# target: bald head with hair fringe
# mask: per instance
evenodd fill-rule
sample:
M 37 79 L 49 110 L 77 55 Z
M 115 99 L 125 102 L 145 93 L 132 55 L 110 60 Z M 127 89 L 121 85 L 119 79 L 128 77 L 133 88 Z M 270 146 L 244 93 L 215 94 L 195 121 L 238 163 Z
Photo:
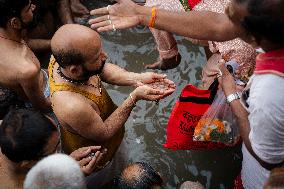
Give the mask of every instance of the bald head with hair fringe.
M 99 34 L 95 31 L 85 26 L 80 25 L 76 24 L 66 24 L 59 28 L 54 35 L 51 40 L 51 49 L 53 54 L 59 65 L 63 68 L 67 66 L 74 65 L 84 64 L 85 61 L 101 50 L 102 46 L 101 41 Z

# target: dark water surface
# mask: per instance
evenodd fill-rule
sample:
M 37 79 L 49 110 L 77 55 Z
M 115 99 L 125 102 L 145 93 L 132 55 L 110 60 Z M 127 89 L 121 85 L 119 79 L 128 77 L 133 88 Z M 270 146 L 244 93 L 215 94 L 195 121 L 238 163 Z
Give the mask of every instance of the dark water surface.
M 130 149 L 129 158 L 129 162 L 142 161 L 149 162 L 162 174 L 165 181 L 165 188 L 170 189 L 178 188 L 185 180 L 197 180 L 206 186 L 206 188 L 220 189 L 231 188 L 232 184 L 233 178 L 239 169 L 240 162 L 239 149 L 237 148 L 224 150 L 206 151 L 174 151 L 166 149 L 162 146 L 165 142 L 166 136 L 166 125 L 172 109 L 182 89 L 186 84 L 191 83 L 198 85 L 201 79 L 201 74 L 202 66 L 206 61 L 205 54 L 203 48 L 193 45 L 185 39 L 181 37 L 176 37 L 178 41 L 178 45 L 182 58 L 181 64 L 175 69 L 157 72 L 167 74 L 169 79 L 173 80 L 177 86 L 176 91 L 170 96 L 160 101 L 158 105 L 152 102 L 141 101 L 137 103 L 137 107 L 132 112 L 126 124 L 126 140 L 127 144 Z M 105 50 L 114 63 L 130 71 L 139 72 L 151 71 L 143 69 L 145 64 L 153 63 L 157 59 L 158 55 L 153 38 L 149 30 L 143 27 L 135 28 L 135 29 L 103 33 L 102 36 Z M 133 89 L 130 87 L 122 87 L 107 85 L 107 89 L 115 103 L 120 105 Z M 85 0 L 85 4 L 91 9 L 98 6 L 105 6 L 105 1 Z

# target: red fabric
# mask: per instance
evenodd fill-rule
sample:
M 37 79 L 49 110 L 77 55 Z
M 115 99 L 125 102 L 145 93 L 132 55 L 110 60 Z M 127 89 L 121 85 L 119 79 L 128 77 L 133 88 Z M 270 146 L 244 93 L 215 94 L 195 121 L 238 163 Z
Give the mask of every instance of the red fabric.
M 280 49 L 278 50 L 272 51 L 258 55 L 256 61 L 256 65 L 255 69 L 254 74 L 272 74 L 277 75 L 281 77 L 284 77 L 284 49 Z
M 239 174 L 234 181 L 234 189 L 244 189 L 244 187 L 242 183 L 241 174 Z
M 182 91 L 181 96 L 175 105 L 173 109 L 167 125 L 167 140 L 163 147 L 169 148 L 175 150 L 192 150 L 211 149 L 222 148 L 226 146 L 218 143 L 208 142 L 193 141 L 193 136 L 195 127 L 201 117 L 206 111 L 209 107 L 210 103 L 203 104 L 195 102 L 187 102 L 181 99 L 196 98 L 209 99 L 210 95 L 210 90 L 201 90 L 197 88 L 192 85 L 187 85 Z
M 201 0 L 188 0 L 188 4 L 190 8 L 191 11 L 195 6 L 201 2 Z

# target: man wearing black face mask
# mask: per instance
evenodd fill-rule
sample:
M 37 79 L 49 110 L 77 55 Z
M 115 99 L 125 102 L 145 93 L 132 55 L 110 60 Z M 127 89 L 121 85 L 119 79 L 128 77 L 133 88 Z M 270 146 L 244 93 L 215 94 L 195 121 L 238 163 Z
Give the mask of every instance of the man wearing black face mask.
M 2 95 L 3 91 L 11 91 L 10 94 L 11 94 L 21 101 L 26 102 L 30 102 L 36 108 L 46 111 L 51 109 L 49 98 L 49 91 L 47 75 L 45 72 L 40 69 L 40 63 L 23 39 L 22 34 L 23 28 L 29 25 L 33 20 L 33 13 L 35 6 L 28 0 L 0 0 L 0 77 L 0 94 Z M 0 103 L 4 105 L 7 101 L 1 98 Z M 5 110 L 10 106 L 6 104 Z M 16 103 L 14 99 L 12 103 Z
M 63 151 L 68 154 L 81 147 L 93 144 L 100 145 L 107 148 L 107 152 L 103 159 L 98 164 L 96 177 L 115 166 L 112 160 L 117 151 L 121 152 L 121 147 L 118 151 L 124 135 L 124 125 L 138 100 L 147 100 L 151 101 L 158 100 L 172 93 L 175 89 L 174 83 L 167 79 L 165 75 L 158 74 L 151 72 L 138 74 L 138 73 L 129 72 L 111 63 L 107 59 L 107 55 L 103 52 L 100 37 L 96 32 L 89 28 L 84 26 L 72 24 L 68 24 L 61 27 L 54 35 L 51 41 L 51 47 L 53 55 L 49 65 L 49 77 L 51 93 L 51 100 L 53 105 L 53 109 L 61 125 L 62 143 Z M 101 83 L 101 80 L 108 83 L 123 86 L 133 86 L 137 87 L 122 104 L 118 108 L 113 102 Z M 149 86 L 149 85 L 158 81 L 164 83 L 165 89 L 155 89 Z M 104 179 L 112 179 L 110 174 L 99 179 L 100 184 L 104 184 Z M 110 161 L 111 165 L 107 166 Z M 97 184 L 95 187 L 100 188 Z

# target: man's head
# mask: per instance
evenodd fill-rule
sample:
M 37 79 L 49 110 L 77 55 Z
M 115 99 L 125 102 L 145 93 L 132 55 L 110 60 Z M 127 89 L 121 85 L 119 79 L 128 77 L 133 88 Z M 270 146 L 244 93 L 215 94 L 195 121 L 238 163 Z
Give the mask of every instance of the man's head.
M 153 169 L 149 164 L 142 162 L 138 162 L 128 166 L 124 169 L 119 177 L 115 178 L 115 187 L 118 189 L 161 189 L 162 187 L 163 181 L 161 177 L 158 172 Z
M 227 7 L 226 13 L 235 25 L 239 27 L 245 33 L 242 37 L 244 40 L 255 45 L 270 49 L 271 50 L 274 48 L 283 48 L 284 44 L 284 8 L 284 0 L 233 0 L 231 4 Z
M 79 25 L 73 24 L 69 24 L 63 26 L 57 30 L 53 37 L 51 41 L 51 46 L 52 52 L 57 62 L 62 68 L 71 73 L 79 78 L 88 78 L 91 76 L 96 75 L 101 73 L 106 59 L 106 54 L 102 50 L 102 46 L 100 37 L 97 32 L 87 27 Z
M 28 173 L 25 179 L 24 184 L 24 189 L 37 189 L 41 188 L 58 189 L 86 189 L 85 183 L 84 176 L 80 169 L 80 168 L 77 162 L 67 155 L 61 154 L 55 154 L 47 157 L 38 162 Z
M 35 8 L 35 7 L 31 2 L 31 0 L 0 0 L 0 26 L 1 28 L 5 28 L 10 27 L 10 28 L 20 30 L 28 27 L 33 24 L 34 20 L 33 12 Z
M 10 110 L 3 120 L 3 121 L 0 127 L 0 145 L 2 153 L 10 160 L 13 162 L 19 163 L 25 161 L 30 161 L 37 160 L 47 155 L 51 154 L 55 152 L 58 145 L 59 139 L 59 135 L 56 126 L 47 118 L 38 111 L 23 109 L 18 109 L 16 110 Z

